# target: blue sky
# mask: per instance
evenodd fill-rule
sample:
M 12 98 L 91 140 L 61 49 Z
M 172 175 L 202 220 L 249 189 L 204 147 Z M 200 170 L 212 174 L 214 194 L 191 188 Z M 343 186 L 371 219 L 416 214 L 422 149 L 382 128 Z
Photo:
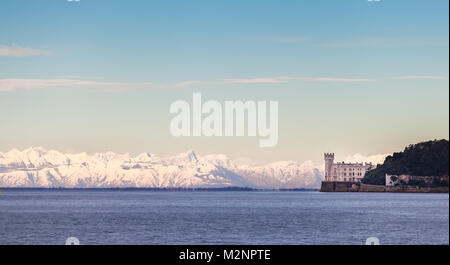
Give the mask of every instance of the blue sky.
M 7 1 L 0 1 L 0 119 L 2 123 L 0 151 L 6 151 L 14 147 L 21 149 L 32 145 L 61 150 L 96 152 L 107 151 L 139 153 L 145 151 L 162 154 L 171 154 L 191 149 L 204 153 L 224 153 L 232 157 L 247 157 L 263 160 L 321 160 L 323 152 L 335 151 L 341 157 L 358 152 L 369 155 L 396 151 L 411 143 L 436 138 L 448 138 L 448 94 L 449 32 L 448 1 L 382 0 L 376 3 L 363 0 L 333 1 L 117 1 L 84 0 L 71 2 L 64 0 L 42 1 Z M 280 136 L 277 148 L 264 149 L 258 148 L 257 139 L 249 137 L 237 138 L 174 138 L 169 133 L 169 107 L 171 102 L 180 99 L 191 101 L 193 91 L 201 91 L 205 99 L 223 100 L 278 100 L 280 105 Z

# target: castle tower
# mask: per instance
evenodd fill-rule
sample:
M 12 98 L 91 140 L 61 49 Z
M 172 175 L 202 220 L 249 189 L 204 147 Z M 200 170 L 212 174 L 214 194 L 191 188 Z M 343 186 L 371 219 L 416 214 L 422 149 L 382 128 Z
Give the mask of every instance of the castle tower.
M 334 161 L 334 153 L 326 153 L 324 154 L 325 164 L 325 181 L 331 181 L 332 179 L 332 168 Z

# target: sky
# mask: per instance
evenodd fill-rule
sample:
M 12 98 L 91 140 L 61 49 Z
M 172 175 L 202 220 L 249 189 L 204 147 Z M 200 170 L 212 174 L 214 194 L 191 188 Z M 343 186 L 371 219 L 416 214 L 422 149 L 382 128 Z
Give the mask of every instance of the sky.
M 323 152 L 335 152 L 338 159 L 358 153 L 369 155 L 389 153 L 402 150 L 406 145 L 426 140 L 449 138 L 449 26 L 448 1 L 382 0 L 378 2 L 364 0 L 278 1 L 186 1 L 52 0 L 5 0 L 0 3 L 0 152 L 36 146 L 67 152 L 112 152 L 137 154 L 143 152 L 167 155 L 193 150 L 201 154 L 223 153 L 232 158 L 248 158 L 261 161 L 294 160 L 323 161 Z M 173 137 L 168 130 L 173 115 L 169 113 L 170 104 L 177 100 L 192 101 L 193 92 L 200 92 L 205 100 L 279 101 L 279 138 L 276 148 L 259 148 L 258 137 Z

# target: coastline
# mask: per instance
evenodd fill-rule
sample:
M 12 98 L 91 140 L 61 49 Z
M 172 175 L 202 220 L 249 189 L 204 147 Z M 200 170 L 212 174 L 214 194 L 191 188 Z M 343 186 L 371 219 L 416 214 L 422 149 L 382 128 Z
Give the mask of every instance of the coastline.
M 449 186 L 438 186 L 424 187 L 413 185 L 388 186 L 380 185 L 376 185 L 366 184 L 358 182 L 344 182 L 322 181 L 320 192 L 379 192 L 402 193 L 449 193 Z
M 17 191 L 24 190 L 46 191 L 50 190 L 61 191 L 159 191 L 164 192 L 168 191 L 175 192 L 203 191 L 207 192 L 236 191 L 268 192 L 274 191 L 287 192 L 312 192 L 310 191 L 318 192 L 321 190 L 319 189 L 302 188 L 282 189 L 261 189 L 246 187 L 237 187 L 197 188 L 164 188 L 128 187 L 124 187 L 84 188 L 75 188 L 53 187 L 48 188 L 46 187 L 0 187 L 0 195 L 2 191 L 13 190 Z

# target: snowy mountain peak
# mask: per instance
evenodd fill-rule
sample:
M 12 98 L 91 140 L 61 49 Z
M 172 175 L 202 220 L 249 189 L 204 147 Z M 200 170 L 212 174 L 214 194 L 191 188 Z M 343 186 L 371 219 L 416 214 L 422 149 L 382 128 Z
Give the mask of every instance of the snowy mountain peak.
M 188 161 L 197 162 L 198 160 L 197 156 L 195 152 L 196 151 L 190 150 L 184 153 L 179 154 L 177 157 L 178 158 L 187 159 Z
M 42 147 L 37 147 L 33 146 L 29 148 L 24 150 L 23 152 L 28 153 L 34 153 L 43 154 L 47 152 L 47 150 Z
M 154 157 L 153 156 L 151 153 L 145 152 L 143 153 L 142 153 L 135 157 L 135 160 L 138 161 L 143 162 L 147 162 L 152 161 L 150 160 Z
M 99 153 L 89 155 L 85 153 L 67 154 L 52 150 L 49 151 L 41 147 L 32 147 L 21 151 L 14 149 L 6 153 L 0 153 L 0 187 L 64 187 L 68 188 L 107 187 L 183 187 L 187 188 L 202 187 L 225 187 L 234 186 L 260 188 L 319 188 L 322 176 L 319 169 L 314 167 L 311 161 L 301 163 L 294 161 L 283 161 L 257 166 L 239 165 L 224 155 L 220 154 L 214 155 L 198 156 L 193 149 L 175 156 L 163 157 L 157 157 L 149 153 L 145 152 L 133 157 L 128 154 L 117 154 L 113 152 Z

